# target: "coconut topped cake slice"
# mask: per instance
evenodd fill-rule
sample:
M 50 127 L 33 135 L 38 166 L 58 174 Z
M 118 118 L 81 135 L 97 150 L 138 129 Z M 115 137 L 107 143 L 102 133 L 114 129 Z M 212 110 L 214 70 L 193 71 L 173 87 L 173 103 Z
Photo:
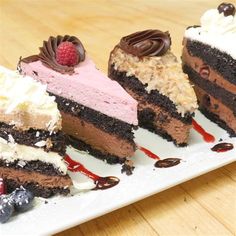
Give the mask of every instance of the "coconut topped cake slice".
M 122 38 L 112 51 L 110 55 L 108 71 L 109 71 L 109 77 L 117 81 L 139 102 L 138 109 L 138 113 L 139 125 L 168 139 L 174 141 L 177 145 L 182 146 L 186 145 L 188 141 L 188 136 L 191 125 L 192 117 L 197 106 L 197 100 L 193 89 L 189 82 L 187 77 L 182 71 L 181 65 L 177 60 L 176 56 L 170 51 L 171 39 L 169 33 L 156 30 L 146 30 L 131 34 Z
M 126 157 L 132 157 L 136 148 L 133 138 L 134 138 L 132 130 L 138 124 L 137 117 L 137 101 L 130 96 L 117 82 L 111 80 L 105 75 L 97 69 L 93 61 L 87 56 L 83 46 L 79 39 L 73 36 L 64 36 L 50 37 L 47 42 L 45 40 L 39 54 L 22 59 L 19 64 L 19 69 L 22 74 L 31 76 L 46 85 L 49 93 L 55 96 L 62 115 L 62 125 L 63 129 L 69 136 L 70 142 L 76 148 L 87 151 L 91 154 L 110 163 L 124 162 Z
M 69 187 L 73 184 L 67 173 L 67 167 L 63 160 L 65 154 L 66 146 L 64 135 L 61 131 L 61 116 L 53 97 L 48 95 L 46 91 L 46 87 L 29 77 L 23 77 L 18 72 L 9 70 L 0 65 L 0 178 L 3 178 L 9 193 L 17 187 L 22 186 L 33 192 L 35 196 L 48 197 L 58 193 L 65 194 L 69 194 Z

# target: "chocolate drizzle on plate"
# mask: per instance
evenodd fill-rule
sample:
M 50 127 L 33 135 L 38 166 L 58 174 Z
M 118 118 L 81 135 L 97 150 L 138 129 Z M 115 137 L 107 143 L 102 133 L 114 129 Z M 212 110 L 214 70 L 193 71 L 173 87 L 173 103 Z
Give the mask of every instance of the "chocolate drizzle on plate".
M 71 158 L 69 155 L 66 155 L 64 159 L 64 161 L 68 164 L 67 169 L 72 172 L 79 172 L 85 175 L 91 179 L 93 180 L 96 185 L 96 187 L 92 189 L 95 190 L 104 190 L 113 187 L 119 183 L 120 181 L 120 179 L 114 176 L 110 176 L 104 177 L 99 176 L 90 171 L 84 166 L 80 163 L 72 159 Z
M 160 157 L 153 153 L 149 150 L 145 148 L 138 145 L 137 145 L 140 151 L 141 151 L 147 155 L 149 157 L 153 159 L 156 159 L 157 160 L 155 164 L 154 165 L 155 167 L 160 168 L 166 168 L 178 165 L 181 161 L 181 159 L 179 158 L 172 158 L 160 159 Z
M 72 74 L 74 71 L 74 66 L 68 66 L 59 64 L 56 60 L 56 51 L 58 46 L 63 42 L 70 42 L 74 44 L 78 53 L 78 62 L 75 66 L 77 65 L 85 59 L 85 50 L 82 43 L 81 42 L 77 37 L 73 36 L 66 35 L 64 36 L 59 35 L 56 37 L 50 36 L 48 40 L 43 42 L 43 46 L 39 48 L 40 52 L 39 55 L 35 55 L 31 56 L 21 59 L 22 62 L 29 63 L 39 60 L 46 66 L 54 70 L 63 74 Z
M 178 165 L 181 161 L 181 159 L 179 158 L 165 158 L 167 159 L 158 160 L 155 164 L 154 166 L 157 168 L 165 168 L 172 167 Z
M 118 178 L 114 176 L 109 176 L 107 177 L 99 177 L 98 180 L 95 181 L 96 187 L 92 189 L 95 190 L 103 190 L 113 187 L 119 183 L 120 182 L 119 178 Z
M 211 150 L 217 152 L 225 152 L 233 149 L 234 148 L 233 144 L 224 142 L 223 143 L 219 143 L 212 147 Z
M 169 32 L 163 32 L 159 30 L 147 30 L 143 31 L 140 31 L 129 35 L 122 38 L 121 39 L 119 44 L 120 48 L 126 52 L 138 57 L 149 56 L 149 57 L 156 56 L 161 56 L 165 54 L 169 49 L 171 44 L 171 40 Z

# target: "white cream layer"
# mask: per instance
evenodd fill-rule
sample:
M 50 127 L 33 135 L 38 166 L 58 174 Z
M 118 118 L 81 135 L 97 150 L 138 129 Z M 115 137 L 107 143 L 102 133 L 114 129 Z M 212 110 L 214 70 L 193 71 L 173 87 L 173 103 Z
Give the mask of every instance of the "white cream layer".
M 30 114 L 34 114 L 45 115 L 51 117 L 51 121 L 44 125 L 50 131 L 56 128 L 60 127 L 61 117 L 59 112 L 57 108 L 57 104 L 55 102 L 55 97 L 50 96 L 46 91 L 46 85 L 41 84 L 30 77 L 27 76 L 25 77 L 21 75 L 16 71 L 12 71 L 1 66 L 0 67 L 0 107 L 2 111 L 6 114 L 11 114 L 19 112 L 24 112 Z M 14 120 L 10 123 L 14 125 Z
M 60 170 L 63 174 L 67 174 L 67 167 L 63 160 L 62 156 L 54 152 L 46 152 L 43 150 L 39 148 L 35 148 L 24 145 L 17 144 L 13 142 L 6 142 L 8 141 L 0 137 L 0 159 L 2 159 L 7 162 L 11 163 L 17 160 L 24 162 L 25 161 L 41 161 L 43 162 L 52 164 L 55 168 Z
M 225 17 L 223 13 L 219 13 L 217 9 L 212 9 L 205 12 L 201 18 L 201 27 L 195 27 L 188 28 L 185 32 L 185 37 L 189 39 L 199 41 L 205 44 L 209 45 L 213 48 L 216 48 L 223 52 L 227 53 L 227 54 L 232 56 L 233 59 L 236 59 L 236 15 L 232 17 L 232 15 Z

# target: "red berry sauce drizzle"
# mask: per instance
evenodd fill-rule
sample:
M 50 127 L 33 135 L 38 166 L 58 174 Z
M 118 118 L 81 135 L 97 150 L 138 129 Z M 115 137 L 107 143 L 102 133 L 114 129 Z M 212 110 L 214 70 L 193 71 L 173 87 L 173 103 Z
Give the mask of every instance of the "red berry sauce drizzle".
M 120 180 L 117 177 L 113 176 L 101 177 L 93 173 L 87 169 L 80 163 L 71 159 L 69 155 L 66 155 L 64 159 L 65 161 L 68 165 L 67 167 L 69 171 L 74 172 L 79 172 L 85 175 L 91 179 L 93 180 L 96 185 L 96 187 L 92 190 L 102 190 L 107 189 L 113 187 L 118 184 Z
M 229 143 L 222 142 L 224 143 L 219 143 L 212 147 L 211 150 L 217 152 L 225 152 L 233 149 L 234 148 L 233 144 Z
M 202 135 L 203 139 L 207 142 L 213 142 L 215 141 L 215 137 L 212 135 L 206 132 L 194 119 L 192 119 L 192 123 L 193 127 L 198 133 Z
M 2 195 L 6 193 L 5 191 L 5 187 L 4 182 L 2 178 L 0 178 L 0 195 Z
M 138 145 L 137 144 L 138 149 L 144 153 L 149 157 L 153 159 L 156 159 L 157 160 L 154 166 L 158 168 L 166 168 L 174 166 L 179 164 L 181 160 L 182 159 L 176 158 L 170 158 L 162 159 L 161 161 L 160 157 L 153 153 L 149 150 L 145 148 Z
M 153 159 L 160 160 L 160 157 L 153 153 L 149 150 L 145 148 L 138 145 L 137 144 L 138 149 L 144 153 L 149 157 Z

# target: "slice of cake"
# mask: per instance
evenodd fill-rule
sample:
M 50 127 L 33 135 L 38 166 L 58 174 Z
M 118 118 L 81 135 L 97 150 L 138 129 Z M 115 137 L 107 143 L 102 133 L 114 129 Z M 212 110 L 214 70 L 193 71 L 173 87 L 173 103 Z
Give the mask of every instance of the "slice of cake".
M 236 136 L 236 24 L 235 7 L 229 3 L 223 3 L 216 9 L 212 9 L 205 12 L 201 19 L 201 26 L 193 26 L 186 29 L 183 44 L 184 45 L 182 58 L 183 62 L 183 70 L 188 74 L 189 78 L 194 85 L 199 105 L 199 109 L 211 120 L 216 123 L 221 127 L 228 131 L 232 136 Z
M 98 70 L 92 60 L 86 54 L 83 45 L 75 36 L 64 36 L 50 37 L 48 41 L 44 41 L 43 47 L 41 47 L 39 55 L 31 56 L 20 60 L 18 69 L 22 74 L 31 76 L 35 79 L 47 85 L 47 89 L 50 94 L 56 97 L 56 101 L 62 116 L 62 127 L 64 132 L 68 134 L 70 143 L 76 148 L 82 150 L 87 151 L 98 158 L 103 159 L 110 163 L 124 162 L 126 157 L 132 157 L 136 148 L 133 138 L 134 138 L 132 129 L 137 125 L 137 102 L 116 82 L 111 80 Z
M 35 196 L 48 197 L 57 193 L 64 194 L 69 193 L 69 188 L 72 184 L 71 180 L 67 173 L 67 167 L 63 161 L 66 148 L 64 136 L 61 131 L 61 117 L 54 97 L 49 96 L 46 91 L 46 87 L 35 81 L 29 77 L 23 77 L 17 72 L 12 71 L 0 66 L 0 178 L 3 178 L 9 193 L 16 188 L 22 186 L 33 192 Z
M 191 124 L 194 111 L 197 107 L 196 96 L 185 74 L 182 73 L 181 65 L 178 63 L 177 59 L 170 50 L 171 40 L 170 36 L 168 32 L 162 32 L 158 30 L 144 30 L 146 31 L 137 32 L 122 38 L 117 46 L 113 50 L 110 55 L 108 69 L 109 77 L 118 82 L 125 88 L 128 93 L 138 100 L 138 118 L 140 126 L 160 135 L 168 140 L 172 140 L 177 146 L 185 146 L 188 141 L 189 131 L 192 126 Z

